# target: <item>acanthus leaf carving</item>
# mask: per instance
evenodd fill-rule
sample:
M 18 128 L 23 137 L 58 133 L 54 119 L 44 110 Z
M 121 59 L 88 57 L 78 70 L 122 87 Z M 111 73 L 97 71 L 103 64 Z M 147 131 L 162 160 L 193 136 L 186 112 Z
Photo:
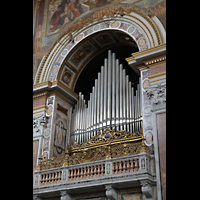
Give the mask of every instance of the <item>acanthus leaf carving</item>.
M 36 117 L 33 117 L 33 133 L 35 132 L 39 133 L 37 132 L 41 132 L 41 128 L 43 131 L 43 128 L 46 122 L 46 117 L 44 114 Z
M 166 84 L 163 85 L 159 84 L 156 86 L 147 87 L 145 91 L 147 95 L 148 99 L 150 99 L 152 104 L 153 109 L 154 108 L 161 107 L 165 107 L 166 105 Z

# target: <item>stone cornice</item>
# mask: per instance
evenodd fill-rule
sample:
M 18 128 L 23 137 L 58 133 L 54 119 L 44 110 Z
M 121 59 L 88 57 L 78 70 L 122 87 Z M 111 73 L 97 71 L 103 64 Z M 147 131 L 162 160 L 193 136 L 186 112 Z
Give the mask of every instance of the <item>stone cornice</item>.
M 73 104 L 78 100 L 78 94 L 77 94 L 69 88 L 59 81 L 57 80 L 52 82 L 48 81 L 41 83 L 40 83 L 33 85 L 33 99 L 40 98 L 38 97 L 48 96 L 53 93 L 61 94 L 61 96 L 64 96 L 67 100 L 68 98 L 68 103 Z
M 166 62 L 166 43 L 159 45 L 155 47 L 140 51 L 139 52 L 133 53 L 131 57 L 126 58 L 126 60 L 135 72 L 136 71 L 139 75 L 139 70 L 142 70 L 150 67 L 158 63 L 160 64 L 162 62 Z
M 52 192 L 60 190 L 58 191 L 60 191 L 64 189 L 70 191 L 68 190 L 79 189 L 83 189 L 89 187 L 93 187 L 97 186 L 104 185 L 112 184 L 114 180 L 119 184 L 123 184 L 127 182 L 134 182 L 139 180 L 142 181 L 147 181 L 154 185 L 156 184 L 156 179 L 154 175 L 151 175 L 147 172 L 134 172 L 130 174 L 123 174 L 111 175 L 104 177 L 89 178 L 84 180 L 67 181 L 65 182 L 51 184 L 47 185 L 39 186 L 39 187 L 34 186 L 33 189 L 33 194 L 38 194 Z

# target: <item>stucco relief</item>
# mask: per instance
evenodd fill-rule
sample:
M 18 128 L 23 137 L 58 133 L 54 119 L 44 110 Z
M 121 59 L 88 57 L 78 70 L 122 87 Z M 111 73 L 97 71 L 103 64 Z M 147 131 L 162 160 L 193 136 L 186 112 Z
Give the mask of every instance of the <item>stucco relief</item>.
M 152 107 L 154 109 L 162 107 L 165 107 L 166 105 L 166 84 L 163 85 L 159 84 L 157 86 L 153 86 L 145 88 L 146 90 L 145 89 L 148 99 L 152 100 L 151 101 Z

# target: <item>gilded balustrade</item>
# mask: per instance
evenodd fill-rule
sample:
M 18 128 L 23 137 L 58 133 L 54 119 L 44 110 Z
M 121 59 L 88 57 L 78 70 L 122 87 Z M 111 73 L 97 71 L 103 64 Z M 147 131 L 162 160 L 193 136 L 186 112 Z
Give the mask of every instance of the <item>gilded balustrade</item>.
M 53 157 L 47 160 L 42 161 L 40 156 L 39 161 L 36 171 L 37 171 L 59 167 L 66 166 L 74 165 L 82 163 L 86 163 L 96 161 L 120 157 L 148 152 L 148 149 L 144 142 L 144 139 L 141 128 L 141 132 L 130 133 L 123 130 L 119 131 L 106 129 L 101 135 L 100 132 L 95 136 L 91 137 L 91 139 L 84 143 L 78 144 L 75 140 L 73 145 L 69 145 L 69 146 L 66 152 L 66 156 L 62 158 L 55 158 Z M 126 170 L 133 169 L 132 165 L 137 166 L 137 161 L 131 161 L 126 164 Z M 79 170 L 79 175 L 81 172 Z M 121 165 L 120 170 L 121 172 Z

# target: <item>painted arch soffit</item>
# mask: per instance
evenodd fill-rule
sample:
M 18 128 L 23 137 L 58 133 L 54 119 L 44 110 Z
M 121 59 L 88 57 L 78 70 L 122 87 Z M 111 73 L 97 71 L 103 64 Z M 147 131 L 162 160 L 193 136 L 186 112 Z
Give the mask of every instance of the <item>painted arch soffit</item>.
M 47 81 L 51 81 L 60 80 L 65 85 L 72 90 L 72 86 L 75 80 L 74 80 L 76 73 L 80 70 L 78 65 L 72 65 L 73 62 L 77 63 L 77 56 L 72 53 L 70 58 L 71 66 L 73 67 L 69 67 L 63 63 L 68 57 L 73 49 L 75 49 L 82 40 L 82 42 L 91 35 L 101 31 L 108 30 L 117 30 L 125 33 L 131 37 L 136 43 L 138 47 L 139 51 L 157 46 L 158 45 L 162 44 L 161 36 L 156 25 L 152 19 L 148 16 L 144 14 L 132 12 L 128 15 L 120 16 L 113 18 L 106 18 L 102 19 L 98 22 L 94 22 L 89 25 L 84 27 L 78 31 L 74 31 L 71 35 L 67 34 L 58 38 L 57 42 L 51 50 L 44 56 L 40 65 L 38 69 L 37 74 L 35 78 L 35 84 L 40 83 Z M 87 39 L 88 43 L 79 48 L 85 49 L 88 54 L 95 48 Z M 69 40 L 70 36 L 72 36 L 72 41 Z M 73 56 L 75 57 L 73 60 Z

